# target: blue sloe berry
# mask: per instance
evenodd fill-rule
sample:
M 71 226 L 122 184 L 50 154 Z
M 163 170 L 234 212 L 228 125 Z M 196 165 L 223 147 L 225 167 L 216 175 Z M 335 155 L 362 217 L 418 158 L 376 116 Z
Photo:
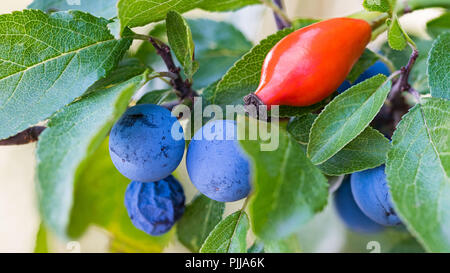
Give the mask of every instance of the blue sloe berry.
M 244 153 L 237 140 L 237 126 L 235 121 L 227 120 L 217 120 L 208 123 L 199 130 L 194 136 L 189 145 L 186 159 L 187 169 L 190 178 L 195 187 L 203 194 L 212 199 L 221 202 L 233 202 L 245 198 L 250 193 L 250 164 L 248 158 Z
M 401 221 L 394 210 L 392 199 L 387 182 L 385 172 L 385 165 L 379 167 L 355 173 L 351 175 L 351 184 L 352 192 L 356 202 L 360 208 L 369 218 L 378 223 L 385 226 L 393 226 L 400 225 Z
M 352 84 L 347 80 L 344 81 L 338 89 L 338 93 L 341 93 L 345 91 L 351 87 L 364 81 L 370 78 L 379 74 L 382 74 L 388 76 L 391 74 L 390 69 L 381 61 L 377 61 L 377 62 L 360 75 L 356 81 Z
M 172 116 L 170 111 L 160 106 L 151 104 L 143 104 L 129 108 L 113 127 L 110 134 L 109 145 L 110 155 L 113 162 L 116 167 L 123 175 L 132 180 L 144 182 L 151 182 L 160 180 L 170 175 L 177 167 L 181 161 L 185 150 L 185 143 L 181 125 L 176 117 Z M 171 129 L 174 125 L 178 127 L 180 139 L 173 138 Z
M 130 218 L 135 227 L 153 236 L 157 236 L 165 233 L 170 230 L 177 220 L 179 220 L 183 214 L 185 209 L 185 197 L 182 186 L 172 175 L 162 180 L 151 183 L 143 183 L 134 181 L 129 184 L 125 194 L 125 204 Z
M 351 230 L 362 233 L 373 233 L 381 231 L 383 228 L 382 226 L 372 220 L 363 213 L 356 203 L 352 194 L 350 180 L 350 176 L 347 176 L 340 187 L 336 192 L 334 198 L 334 203 L 338 214 L 347 227 Z

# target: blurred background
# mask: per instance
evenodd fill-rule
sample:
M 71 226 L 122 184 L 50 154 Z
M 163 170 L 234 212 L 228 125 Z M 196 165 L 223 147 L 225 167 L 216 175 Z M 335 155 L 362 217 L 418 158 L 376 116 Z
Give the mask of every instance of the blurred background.
M 33 252 L 40 221 L 37 208 L 34 174 L 35 162 L 35 143 L 22 146 L 0 147 L 0 252 Z M 399 240 L 402 236 L 406 238 L 405 233 L 400 231 L 391 231 L 375 236 L 361 236 L 347 231 L 337 217 L 331 205 L 301 230 L 299 234 L 302 250 L 306 252 L 344 252 L 348 251 L 369 252 L 379 247 L 375 242 L 383 242 L 380 248 L 388 248 L 394 237 Z M 187 12 L 186 17 L 195 18 L 208 18 L 230 22 L 240 29 L 249 40 L 255 43 L 270 34 L 276 31 L 275 25 L 271 11 L 262 6 L 253 6 L 231 13 L 208 13 L 200 11 Z M 326 18 L 346 15 L 361 10 L 363 0 L 284 0 L 290 18 L 306 17 L 311 18 Z M 109 248 L 109 238 L 107 233 L 99 228 L 93 226 L 88 231 L 78 242 L 73 243 L 63 242 L 49 235 L 50 246 L 51 252 L 70 252 L 74 251 L 91 252 L 107 252 Z M 402 23 L 408 31 L 417 36 L 426 38 L 425 23 L 440 14 L 440 10 L 428 10 L 411 13 L 404 17 Z M 25 9 L 33 0 L 1 0 L 0 14 Z M 164 251 L 169 252 L 182 252 L 187 250 L 177 242 L 173 242 Z M 381 37 L 369 46 L 376 50 L 385 37 Z M 189 202 L 195 192 L 187 190 L 187 201 Z M 228 210 L 240 205 L 232 204 Z

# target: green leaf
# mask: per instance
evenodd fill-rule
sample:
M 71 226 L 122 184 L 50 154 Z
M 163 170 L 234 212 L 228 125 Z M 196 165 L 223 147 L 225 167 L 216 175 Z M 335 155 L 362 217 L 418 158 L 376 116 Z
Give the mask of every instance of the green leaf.
M 217 81 L 232 67 L 235 62 L 251 49 L 252 45 L 240 31 L 231 24 L 224 22 L 220 22 L 204 19 L 198 19 L 194 20 L 186 20 L 191 30 L 195 47 L 195 58 L 199 65 L 199 69 L 195 74 L 193 78 L 193 85 L 194 89 L 199 89 L 204 88 Z M 150 43 L 142 43 L 134 56 L 150 66 L 158 67 L 164 65 L 159 57 Z M 165 24 L 159 24 L 150 31 L 150 35 L 166 41 L 166 33 Z
M 124 204 L 124 197 L 126 189 L 130 181 L 119 173 L 114 166 L 110 158 L 108 146 L 108 138 L 101 145 L 86 161 L 85 167 L 77 176 L 75 186 L 75 195 L 70 217 L 70 223 L 68 227 L 68 235 L 72 238 L 79 238 L 91 224 L 106 229 L 111 237 L 111 252 L 161 252 L 173 237 L 174 233 L 173 231 L 161 236 L 151 236 L 136 228 L 131 222 Z
M 132 0 L 119 0 L 118 7 L 118 16 L 120 20 L 122 28 L 129 27 L 143 26 L 153 22 L 157 22 L 162 20 L 165 18 L 168 11 L 175 11 L 179 13 L 183 13 L 191 10 L 195 8 L 201 8 L 210 11 L 222 11 L 235 10 L 245 6 L 260 3 L 259 0 L 223 0 L 219 1 L 215 0 L 154 0 L 150 1 Z
M 410 238 L 404 239 L 397 243 L 390 249 L 388 253 L 409 253 L 407 254 L 416 253 L 424 253 L 426 252 L 420 244 L 412 237 Z
M 353 67 L 351 71 L 347 77 L 347 80 L 351 82 L 352 83 L 356 81 L 362 73 L 371 67 L 379 59 L 377 55 L 375 53 L 368 49 L 366 49 L 358 61 Z
M 200 194 L 193 200 L 191 204 L 187 206 L 184 214 L 177 225 L 177 235 L 180 242 L 190 250 L 194 252 L 198 252 L 205 240 L 214 228 L 222 219 L 225 207 L 225 203 L 215 201 L 206 197 L 206 196 Z
M 187 23 L 182 16 L 178 13 L 174 11 L 168 11 L 166 19 L 167 35 L 171 48 L 178 60 L 182 64 L 185 73 L 188 78 L 191 78 L 198 68 L 198 64 L 194 60 L 194 44 L 191 31 Z
M 292 135 L 297 142 L 303 145 L 308 145 L 310 131 L 313 124 L 318 115 L 309 113 L 309 114 L 304 115 L 297 117 L 296 117 L 289 122 L 287 128 L 288 132 Z
M 199 69 L 194 76 L 194 88 L 201 89 L 221 79 L 226 72 L 232 67 L 234 63 L 238 60 L 252 48 L 252 43 L 237 29 L 231 24 L 224 22 L 220 22 L 202 19 L 196 20 L 188 20 L 188 24 L 191 29 L 195 46 L 195 58 L 199 65 Z
M 266 242 L 265 241 L 264 248 L 265 253 L 300 253 L 301 249 L 299 243 L 299 239 L 294 234 L 286 239 L 278 241 L 274 241 Z
M 249 221 L 246 212 L 241 210 L 234 213 L 227 217 L 218 224 L 212 231 L 206 239 L 200 250 L 200 253 L 245 253 L 247 250 L 246 243 L 246 239 L 249 227 Z
M 376 130 L 368 126 L 364 131 L 331 158 L 318 166 L 321 171 L 326 174 L 332 176 L 339 176 L 344 174 L 348 174 L 368 169 L 372 169 L 385 163 L 385 157 L 390 148 L 389 140 Z M 302 116 L 294 119 L 289 123 L 287 128 L 289 132 L 300 144 L 305 146 L 305 151 L 309 140 L 310 129 L 318 115 L 313 114 Z
M 238 61 L 234 65 L 225 75 L 219 83 L 216 89 L 212 94 L 211 99 L 211 103 L 219 105 L 237 105 L 243 103 L 242 99 L 246 95 L 256 90 L 259 84 L 262 66 L 265 58 L 269 51 L 283 38 L 287 35 L 294 31 L 291 27 L 280 31 L 270 36 L 263 40 L 248 53 L 246 54 Z
M 34 9 L 38 9 L 46 12 L 51 11 L 55 11 L 78 10 L 87 12 L 99 17 L 103 17 L 107 19 L 111 19 L 117 15 L 116 6 L 117 0 L 78 0 L 78 4 L 76 0 L 34 0 L 27 8 Z
M 329 104 L 328 104 L 315 121 L 311 130 L 307 151 L 309 157 L 314 164 L 321 164 L 337 153 L 361 133 L 362 133 L 382 107 L 391 87 L 391 82 L 383 75 L 378 75 L 350 88 L 350 89 L 339 95 Z
M 280 118 L 297 117 L 317 111 L 321 109 L 327 105 L 334 97 L 337 93 L 335 92 L 329 97 L 313 105 L 304 107 L 297 107 L 293 106 L 281 105 L 279 107 L 279 112 L 277 116 Z M 276 116 L 275 115 L 270 109 L 269 113 L 271 117 L 272 117 Z
M 211 96 L 211 103 L 224 106 L 225 105 L 238 105 L 243 103 L 242 99 L 246 95 L 256 90 L 259 84 L 263 64 L 266 56 L 273 47 L 283 38 L 294 31 L 294 28 L 287 28 L 265 38 L 248 53 L 241 58 L 225 75 L 219 83 L 216 89 Z M 304 25 L 299 26 L 300 28 L 312 23 L 311 21 L 305 21 Z
M 429 53 L 433 43 L 432 41 L 420 39 L 416 37 L 412 37 L 418 48 L 419 52 L 419 56 L 416 61 L 411 71 L 410 75 L 409 80 L 413 87 L 421 93 L 424 94 L 429 94 L 429 89 L 427 72 L 427 61 Z M 383 54 L 393 63 L 397 70 L 399 70 L 408 63 L 408 61 L 411 55 L 412 51 L 409 47 L 402 51 L 393 50 L 387 43 L 382 46 Z
M 225 11 L 236 10 L 244 7 L 248 5 L 261 4 L 261 0 L 223 0 L 219 1 L 215 0 L 204 0 L 202 4 L 199 7 L 204 10 L 211 11 Z
M 39 229 L 38 232 L 36 236 L 36 240 L 35 244 L 34 253 L 49 253 L 48 247 L 47 236 L 47 232 L 45 227 L 42 223 L 39 225 Z
M 404 50 L 407 45 L 405 34 L 399 22 L 397 17 L 394 16 L 392 20 L 388 20 L 389 29 L 388 32 L 388 42 L 391 48 L 399 51 Z
M 450 102 L 443 99 L 430 98 L 423 104 L 419 104 L 410 110 L 408 114 L 404 116 L 393 136 L 392 142 L 393 146 L 387 156 L 386 171 L 388 181 L 396 211 L 411 232 L 428 251 L 435 252 L 450 252 L 450 149 L 449 137 L 450 133 Z
M 370 11 L 387 12 L 391 12 L 392 10 L 390 0 L 364 0 L 363 5 L 366 10 Z
M 276 241 L 286 238 L 326 206 L 328 194 L 328 184 L 326 179 L 316 167 L 309 161 L 301 147 L 285 130 L 273 125 L 269 128 L 275 136 L 278 129 L 279 137 L 275 137 L 279 142 L 277 148 L 272 151 L 262 151 L 262 144 L 267 142 L 261 139 L 268 139 L 268 136 L 260 135 L 258 140 L 241 140 L 240 144 L 252 160 L 252 170 L 253 192 L 250 198 L 249 211 L 254 233 L 264 241 Z M 256 122 L 253 118 L 249 122 Z
M 434 97 L 441 98 L 450 99 L 450 33 L 445 33 L 440 36 L 434 43 L 429 55 L 427 75 L 428 75 L 431 94 Z
M 356 172 L 374 168 L 385 163 L 386 155 L 391 147 L 388 139 L 383 136 L 380 132 L 368 126 L 364 131 L 349 143 L 341 150 L 328 160 L 318 166 L 321 171 L 326 174 L 332 176 L 337 176 L 345 174 L 350 174 Z
M 442 33 L 450 31 L 450 12 L 445 12 L 444 14 L 439 17 L 432 20 L 427 23 L 427 32 L 433 37 L 437 38 Z
M 137 85 L 143 78 L 137 77 L 108 89 L 98 90 L 65 107 L 54 116 L 48 124 L 49 128 L 42 133 L 39 140 L 37 151 L 37 170 L 39 201 L 41 215 L 47 227 L 51 228 L 57 235 L 65 236 L 68 223 L 70 210 L 72 206 L 75 179 L 77 174 L 83 167 L 87 157 L 94 152 L 102 142 L 115 121 L 125 110 L 132 96 L 137 89 Z
M 256 239 L 252 246 L 248 248 L 247 253 L 264 253 L 264 243 L 258 239 Z
M 413 10 L 426 8 L 433 7 L 437 7 L 450 8 L 450 2 L 447 0 L 408 0 L 408 4 L 411 8 Z
M 146 71 L 150 72 L 153 70 L 147 67 L 143 64 L 136 58 L 126 58 L 120 62 L 117 68 L 115 69 L 105 77 L 99 80 L 88 89 L 87 93 L 93 92 L 102 89 L 107 88 L 142 74 Z
M 162 103 L 171 101 L 177 99 L 177 97 L 174 90 L 170 89 L 165 89 L 163 90 L 154 90 L 147 93 L 143 96 L 141 97 L 137 103 L 138 104 L 154 104 L 161 105 Z
M 107 29 L 108 20 L 97 18 L 79 11 L 59 12 L 48 15 L 38 10 L 24 10 L 24 11 L 0 15 L 0 36 L 4 37 L 0 41 L 0 125 L 0 139 L 6 138 L 26 129 L 47 118 L 56 111 L 84 93 L 91 85 L 115 67 L 131 43 L 130 39 L 115 40 Z
M 153 22 L 157 22 L 165 19 L 168 11 L 175 11 L 181 13 L 186 12 L 200 6 L 205 0 L 154 0 L 150 1 L 134 0 L 119 0 L 118 7 L 118 14 L 121 24 L 121 28 L 143 26 Z

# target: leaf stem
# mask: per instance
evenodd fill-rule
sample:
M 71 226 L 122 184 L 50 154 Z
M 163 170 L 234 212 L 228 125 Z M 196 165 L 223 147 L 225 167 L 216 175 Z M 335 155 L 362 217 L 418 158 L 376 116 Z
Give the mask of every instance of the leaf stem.
M 40 135 L 46 128 L 47 127 L 39 126 L 34 126 L 36 127 L 31 127 L 14 136 L 11 137 L 0 141 L 0 146 L 22 145 L 31 143 L 37 141 Z
M 380 60 L 382 62 L 388 67 L 391 73 L 394 73 L 392 72 L 396 71 L 396 69 L 394 65 L 389 59 L 382 55 L 376 52 L 374 52 Z

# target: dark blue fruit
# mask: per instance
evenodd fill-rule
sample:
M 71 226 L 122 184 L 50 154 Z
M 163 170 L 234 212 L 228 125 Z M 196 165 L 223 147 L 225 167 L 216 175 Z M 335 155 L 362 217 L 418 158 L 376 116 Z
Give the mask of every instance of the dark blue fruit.
M 345 91 L 351 87 L 364 81 L 370 78 L 379 74 L 383 74 L 384 75 L 389 76 L 391 73 L 389 69 L 383 62 L 379 61 L 378 61 L 359 76 L 357 80 L 352 84 L 348 81 L 347 80 L 339 87 L 337 91 L 341 93 Z
M 378 223 L 385 226 L 391 226 L 400 225 L 401 221 L 397 215 L 393 207 L 392 200 L 387 183 L 384 165 L 376 168 L 355 173 L 351 175 L 351 184 L 352 192 L 356 202 L 360 208 L 369 218 Z
M 185 209 L 185 197 L 182 186 L 172 175 L 162 180 L 152 183 L 131 182 L 128 187 L 125 194 L 125 204 L 130 218 L 135 227 L 151 235 L 156 236 L 163 234 L 170 230 L 177 220 L 179 220 L 183 214 Z
M 340 217 L 347 227 L 352 230 L 356 232 L 365 233 L 373 233 L 381 231 L 383 228 L 382 226 L 373 221 L 364 214 L 358 206 L 355 201 L 351 189 L 350 178 L 348 175 L 335 194 L 334 201 L 336 209 Z
M 244 153 L 237 140 L 237 127 L 235 121 L 225 120 L 217 120 L 208 123 L 197 132 L 191 141 L 188 149 L 186 162 L 189 176 L 194 185 L 201 193 L 214 200 L 221 202 L 231 202 L 239 200 L 246 197 L 250 191 L 250 168 L 249 161 Z
M 177 167 L 182 159 L 185 148 L 185 142 L 182 133 L 182 129 L 177 119 L 171 115 L 171 112 L 163 107 L 151 104 L 141 104 L 128 109 L 111 130 L 109 142 L 110 155 L 113 162 L 116 167 L 123 175 L 132 180 L 144 182 L 151 182 L 160 180 L 170 175 Z M 172 136 L 171 131 L 174 124 L 181 135 L 181 139 L 176 139 Z

